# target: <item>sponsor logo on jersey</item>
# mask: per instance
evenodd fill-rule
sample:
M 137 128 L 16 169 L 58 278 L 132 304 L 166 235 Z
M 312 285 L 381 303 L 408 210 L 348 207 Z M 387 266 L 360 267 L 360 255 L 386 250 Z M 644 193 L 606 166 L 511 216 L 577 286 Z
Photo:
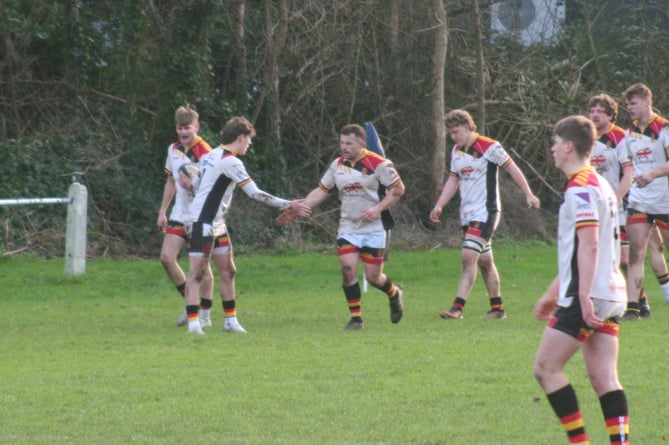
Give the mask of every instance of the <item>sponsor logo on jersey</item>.
M 636 152 L 636 157 L 640 159 L 646 159 L 652 155 L 652 150 L 649 148 L 645 148 Z
M 601 168 L 601 165 L 599 164 L 603 164 L 606 162 L 606 158 L 603 156 L 596 156 L 591 158 L 591 164 L 597 168 Z
M 347 184 L 344 188 L 345 191 L 349 192 L 353 192 L 364 189 L 363 188 L 363 186 L 359 183 L 354 183 L 350 184 Z

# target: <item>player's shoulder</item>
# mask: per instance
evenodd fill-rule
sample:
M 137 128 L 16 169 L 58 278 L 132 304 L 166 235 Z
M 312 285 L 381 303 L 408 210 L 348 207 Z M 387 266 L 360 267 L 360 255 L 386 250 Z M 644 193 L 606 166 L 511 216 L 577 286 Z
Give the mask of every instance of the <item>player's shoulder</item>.
M 654 127 L 658 133 L 661 129 L 669 127 L 669 119 L 659 115 L 655 115 L 655 116 L 651 124 L 652 127 Z
M 487 136 L 481 135 L 477 135 L 476 141 L 472 144 L 475 149 L 480 152 L 483 153 L 492 147 L 497 146 L 501 148 L 501 144 L 496 140 Z
M 626 131 L 621 127 L 613 124 L 607 135 L 610 139 L 614 141 L 616 144 L 625 137 L 626 133 Z
M 191 150 L 195 155 L 198 159 L 204 156 L 212 151 L 212 148 L 208 142 L 201 137 L 199 137 L 195 144 L 191 148 Z
M 386 158 L 372 151 L 366 150 L 361 160 L 361 162 L 373 170 L 376 170 L 377 167 L 383 164 L 391 164 L 391 162 Z
M 570 177 L 567 183 L 566 187 L 567 191 L 575 189 L 590 186 L 598 186 L 600 183 L 600 178 L 602 177 L 597 174 L 595 169 L 591 167 L 587 167 L 579 170 Z

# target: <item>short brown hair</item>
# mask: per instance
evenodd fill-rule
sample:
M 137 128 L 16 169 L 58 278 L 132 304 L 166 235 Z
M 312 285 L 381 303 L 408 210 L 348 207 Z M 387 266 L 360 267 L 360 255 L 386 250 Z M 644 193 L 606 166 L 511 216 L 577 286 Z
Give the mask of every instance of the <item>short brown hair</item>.
M 599 94 L 591 98 L 588 103 L 588 109 L 591 109 L 596 106 L 601 106 L 605 111 L 607 115 L 611 117 L 611 121 L 613 122 L 617 119 L 618 113 L 618 104 L 612 97 L 607 94 Z
M 632 85 L 623 92 L 623 98 L 628 101 L 632 99 L 632 97 L 636 96 L 645 99 L 650 99 L 652 102 L 652 92 L 648 86 L 643 83 L 637 83 Z
M 197 112 L 189 105 L 185 105 L 177 108 L 175 112 L 175 124 L 179 126 L 186 126 L 198 122 L 199 116 Z
M 348 124 L 343 127 L 340 132 L 340 135 L 353 135 L 365 142 L 366 139 L 366 133 L 365 129 L 361 126 L 357 124 Z
M 248 135 L 252 137 L 256 137 L 256 132 L 253 126 L 249 120 L 242 116 L 237 116 L 228 120 L 221 131 L 220 134 L 221 143 L 227 144 L 234 142 L 239 135 Z
M 446 114 L 444 118 L 447 130 L 457 126 L 469 126 L 470 131 L 476 131 L 476 126 L 473 119 L 470 114 L 466 111 L 461 109 L 455 109 Z
M 578 115 L 574 115 L 562 119 L 555 125 L 553 134 L 567 141 L 573 142 L 577 153 L 581 159 L 589 157 L 596 139 L 596 130 L 593 122 L 589 119 L 583 116 Z

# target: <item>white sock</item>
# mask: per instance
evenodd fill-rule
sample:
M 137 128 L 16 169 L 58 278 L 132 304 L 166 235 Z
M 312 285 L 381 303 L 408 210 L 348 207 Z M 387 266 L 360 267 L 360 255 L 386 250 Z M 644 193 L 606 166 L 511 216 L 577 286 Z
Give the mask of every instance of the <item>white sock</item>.
M 669 304 L 669 282 L 662 284 L 661 286 L 664 293 L 665 298 L 665 302 Z
M 228 325 L 233 325 L 238 324 L 237 317 L 235 316 L 231 316 L 233 317 L 226 317 L 225 320 L 225 324 Z
M 206 319 L 205 320 L 210 318 L 210 313 L 211 309 L 200 309 L 199 313 L 199 317 L 202 319 Z
M 191 330 L 195 329 L 200 326 L 198 318 L 197 320 L 189 321 L 188 325 L 188 329 Z

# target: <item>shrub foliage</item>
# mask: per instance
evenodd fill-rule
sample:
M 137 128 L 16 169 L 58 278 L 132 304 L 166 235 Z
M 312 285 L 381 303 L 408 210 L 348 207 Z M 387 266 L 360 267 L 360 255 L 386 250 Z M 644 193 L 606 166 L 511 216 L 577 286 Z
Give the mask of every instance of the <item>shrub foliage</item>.
M 636 3 L 576 0 L 566 1 L 566 20 L 554 42 L 525 46 L 512 36 L 490 36 L 491 0 L 446 0 L 446 23 L 433 22 L 439 1 L 376 0 L 323 2 L 315 0 L 100 1 L 67 0 L 62 2 L 6 0 L 0 4 L 0 84 L 0 151 L 2 155 L 3 197 L 64 196 L 73 170 L 81 170 L 90 197 L 90 255 L 155 256 L 161 239 L 154 226 L 162 192 L 165 149 L 174 138 L 173 111 L 180 104 L 190 103 L 200 111 L 203 135 L 215 146 L 223 121 L 238 113 L 253 120 L 259 133 L 245 162 L 259 186 L 280 196 L 302 196 L 312 189 L 337 151 L 338 129 L 346 123 L 374 121 L 386 150 L 405 180 L 408 192 L 394 210 L 398 223 L 395 238 L 409 246 L 458 241 L 457 201 L 451 204 L 442 227 L 429 224 L 431 165 L 435 144 L 432 111 L 432 72 L 436 27 L 446 27 L 448 40 L 444 88 L 446 108 L 466 108 L 476 117 L 481 132 L 500 140 L 515 158 L 544 204 L 541 212 L 529 212 L 509 177 L 502 181 L 505 215 L 498 236 L 514 238 L 551 238 L 562 179 L 553 167 L 548 150 L 553 123 L 568 114 L 584 113 L 588 97 L 604 91 L 616 97 L 631 83 L 643 81 L 653 89 L 656 109 L 667 109 L 666 74 L 669 57 L 669 16 L 663 0 L 642 0 Z M 336 222 L 336 197 L 322 207 L 316 217 L 284 230 L 271 223 L 277 212 L 238 196 L 232 211 L 230 226 L 236 245 L 264 248 L 306 242 L 331 243 Z M 0 207 L 3 251 L 36 248 L 48 255 L 61 253 L 65 210 L 61 207 L 34 206 L 28 207 Z M 627 124 L 624 111 L 618 123 Z

